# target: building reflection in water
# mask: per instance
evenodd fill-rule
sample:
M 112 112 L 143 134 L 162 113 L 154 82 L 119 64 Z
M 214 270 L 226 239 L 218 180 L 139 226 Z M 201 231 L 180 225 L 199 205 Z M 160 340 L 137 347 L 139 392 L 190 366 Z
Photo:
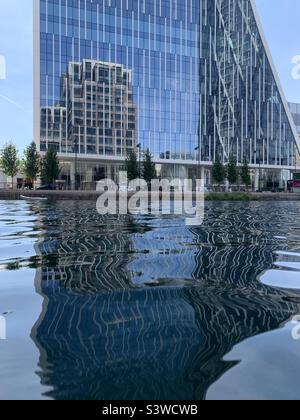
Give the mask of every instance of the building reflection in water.
M 275 244 L 261 242 L 260 246 L 240 243 L 219 245 L 226 232 L 209 237 L 209 229 L 190 232 L 178 219 L 159 221 L 154 219 L 134 221 L 129 218 L 101 219 L 91 211 L 82 212 L 79 220 L 79 208 L 72 207 L 68 212 L 68 219 L 61 218 L 62 208 L 46 219 L 40 218 L 47 236 L 38 246 L 42 266 L 37 271 L 36 288 L 44 297 L 43 311 L 32 332 L 32 336 L 40 351 L 39 373 L 42 383 L 53 388 L 47 395 L 57 399 L 204 399 L 209 387 L 236 363 L 223 360 L 235 345 L 249 337 L 278 328 L 299 310 L 296 302 L 286 299 L 286 293 L 257 283 L 256 277 L 273 264 Z M 50 255 L 53 260 L 52 269 L 49 263 Z M 58 225 L 64 234 L 58 234 Z M 173 264 L 175 254 L 177 263 Z

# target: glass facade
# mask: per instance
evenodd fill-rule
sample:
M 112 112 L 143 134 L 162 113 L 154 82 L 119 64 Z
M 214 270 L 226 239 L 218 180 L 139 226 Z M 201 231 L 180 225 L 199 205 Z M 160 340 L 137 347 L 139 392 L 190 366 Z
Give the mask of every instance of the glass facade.
M 201 102 L 202 114 L 200 141 L 202 145 L 202 160 L 214 160 L 217 152 L 226 162 L 231 154 L 241 163 L 245 158 L 250 162 L 256 164 L 288 166 L 292 164 L 292 157 L 296 146 L 295 139 L 295 132 L 290 113 L 279 83 L 259 22 L 254 3 L 248 0 L 238 1 L 234 0 L 215 1 L 202 1 L 201 27 L 200 32 L 202 36 L 201 49 L 201 68 L 200 72 L 202 84 L 201 95 Z
M 289 104 L 292 115 L 296 126 L 297 131 L 298 131 L 300 137 L 300 104 L 295 103 L 291 103 Z
M 80 62 L 69 62 L 67 73 L 62 75 L 61 82 L 61 92 L 60 105 L 52 107 L 42 107 L 41 112 L 41 150 L 46 151 L 50 142 L 59 152 L 95 155 L 114 155 L 121 156 L 126 155 L 136 147 L 136 108 L 133 102 L 133 96 L 131 78 L 131 72 L 124 70 L 123 66 L 91 60 L 84 60 Z
M 300 104 L 298 103 L 290 103 L 289 105 L 292 115 L 298 134 L 299 138 L 299 142 L 300 140 Z M 295 165 L 296 169 L 300 166 L 300 151 L 299 149 L 296 153 L 295 159 L 296 159 Z
M 132 74 L 133 103 L 132 107 L 137 109 L 137 142 L 141 144 L 143 149 L 150 148 L 156 159 L 195 159 L 196 154 L 195 149 L 199 142 L 199 105 L 200 101 L 199 88 L 199 38 L 200 2 L 181 0 L 172 1 L 102 0 L 95 1 L 87 0 L 76 1 L 72 0 L 40 0 L 41 95 L 42 119 L 41 146 L 44 151 L 53 140 L 51 125 L 55 119 L 53 115 L 57 114 L 57 131 L 55 141 L 65 129 L 58 129 L 64 117 L 60 106 L 65 102 L 62 86 L 63 75 L 68 72 L 69 62 L 81 62 L 87 59 L 111 64 L 111 69 L 122 66 Z M 126 148 L 104 148 L 100 146 L 96 153 L 107 156 L 116 155 L 126 156 Z M 66 142 L 57 142 L 58 150 L 63 153 L 72 151 L 72 139 L 68 138 Z M 86 146 L 79 149 L 84 153 L 90 153 L 87 136 L 81 144 Z M 94 121 L 87 121 L 87 126 L 81 128 L 86 131 L 95 128 Z M 107 130 L 114 130 L 113 135 L 117 138 L 118 127 L 108 124 Z M 110 141 L 110 137 L 103 139 L 104 143 Z M 44 116 L 47 110 L 49 117 Z M 46 126 L 50 128 L 47 133 Z M 109 117 L 104 123 L 109 122 Z
M 195 165 L 200 163 L 209 166 L 217 154 L 226 162 L 231 154 L 241 163 L 246 158 L 250 163 L 274 166 L 292 166 L 296 145 L 295 128 L 268 54 L 252 0 L 113 0 L 35 0 L 38 4 L 35 20 L 39 34 L 39 94 L 37 100 L 39 104 L 39 144 L 43 152 L 53 143 L 59 152 L 67 155 L 77 152 L 82 156 L 107 160 L 113 158 L 122 161 L 130 149 L 139 144 L 142 150 L 150 149 L 157 163 L 168 162 Z M 106 73 L 106 81 L 101 80 L 100 73 Z

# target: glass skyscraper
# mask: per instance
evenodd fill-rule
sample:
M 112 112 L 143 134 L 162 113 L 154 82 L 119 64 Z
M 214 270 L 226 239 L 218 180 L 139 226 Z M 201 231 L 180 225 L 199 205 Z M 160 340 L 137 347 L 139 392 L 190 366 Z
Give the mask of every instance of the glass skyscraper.
M 86 183 L 96 181 L 100 175 L 116 176 L 130 149 L 150 150 L 164 175 L 190 176 L 211 166 L 217 155 L 225 162 L 233 155 L 240 164 L 246 159 L 255 168 L 262 165 L 271 169 L 288 169 L 294 165 L 294 158 L 299 142 L 294 124 L 262 32 L 253 0 L 34 0 L 35 8 L 35 138 L 42 153 L 49 147 L 56 147 L 63 164 L 66 180 L 70 183 L 78 170 Z M 75 155 L 79 163 L 79 168 L 74 168 Z

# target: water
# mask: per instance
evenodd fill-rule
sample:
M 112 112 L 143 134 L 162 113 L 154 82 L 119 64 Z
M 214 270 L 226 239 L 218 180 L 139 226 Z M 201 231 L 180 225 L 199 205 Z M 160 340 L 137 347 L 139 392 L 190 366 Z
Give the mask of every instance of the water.
M 6 340 L 0 340 L 0 399 L 192 399 L 300 399 L 299 377 L 300 373 L 300 326 L 294 323 L 294 317 L 300 313 L 300 203 L 211 203 L 207 204 L 204 225 L 198 228 L 188 228 L 181 217 L 103 217 L 96 214 L 94 202 L 67 202 L 31 203 L 2 201 L 0 205 L 0 314 L 6 322 Z

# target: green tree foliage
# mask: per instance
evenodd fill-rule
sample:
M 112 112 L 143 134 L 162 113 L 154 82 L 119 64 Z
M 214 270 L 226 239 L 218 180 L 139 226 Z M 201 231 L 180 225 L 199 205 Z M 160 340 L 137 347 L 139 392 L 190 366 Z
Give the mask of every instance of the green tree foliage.
M 251 184 L 251 179 L 250 170 L 247 159 L 245 157 L 244 161 L 243 166 L 242 166 L 240 174 L 242 182 L 246 187 L 248 190 L 248 188 Z
M 131 181 L 139 178 L 139 165 L 137 155 L 135 151 L 131 151 L 133 152 L 130 152 L 126 159 L 125 166 L 126 166 L 127 176 L 129 181 Z
M 44 158 L 42 159 L 41 164 L 41 177 L 43 181 L 44 182 L 48 184 L 54 184 L 54 183 L 58 178 L 61 170 L 60 167 L 59 161 L 57 156 L 57 152 L 52 148 L 49 148 Z
M 230 184 L 237 184 L 239 176 L 239 174 L 236 161 L 234 157 L 232 156 L 230 156 L 230 157 L 227 168 L 227 178 Z
M 37 178 L 40 171 L 40 159 L 39 154 L 37 150 L 36 144 L 33 142 L 25 149 L 24 156 L 23 168 L 26 178 L 28 178 L 34 185 L 34 183 Z
M 155 164 L 152 159 L 152 156 L 149 149 L 147 149 L 147 150 L 144 157 L 143 167 L 143 171 L 142 176 L 143 174 L 143 179 L 148 183 L 146 184 L 150 185 L 152 180 L 156 178 L 156 171 Z
M 224 181 L 226 177 L 226 170 L 219 157 L 218 155 L 213 165 L 212 172 L 212 176 L 214 181 L 220 186 Z
M 1 153 L 0 158 L 0 166 L 5 175 L 11 177 L 12 189 L 14 186 L 14 178 L 17 174 L 19 170 L 20 166 L 20 161 L 18 155 L 18 151 L 15 145 L 11 143 L 7 143 L 9 144 L 6 144 Z

